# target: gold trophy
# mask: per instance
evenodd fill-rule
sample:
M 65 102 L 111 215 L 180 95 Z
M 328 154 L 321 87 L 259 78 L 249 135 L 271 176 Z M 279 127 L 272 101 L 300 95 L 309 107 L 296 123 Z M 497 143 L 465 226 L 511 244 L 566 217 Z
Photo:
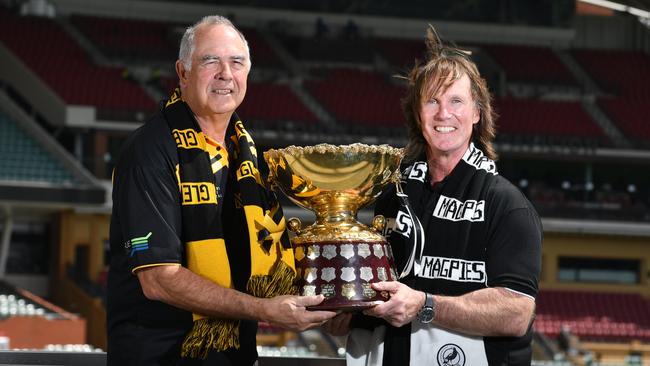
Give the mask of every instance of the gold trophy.
M 338 146 L 326 144 L 320 144 L 315 146 L 299 147 L 294 146 L 265 152 L 264 157 L 270 169 L 269 180 L 296 204 L 315 212 L 317 220 L 311 225 L 302 229 L 299 218 L 288 219 L 288 228 L 296 234 L 291 240 L 295 251 L 296 268 L 298 272 L 301 295 L 323 294 L 326 298 L 321 304 L 309 308 L 349 311 L 363 309 L 389 299 L 386 292 L 379 293 L 371 288 L 370 283 L 397 279 L 391 248 L 381 233 L 386 222 L 382 216 L 374 217 L 371 228 L 358 222 L 356 218 L 358 210 L 375 200 L 386 185 L 397 180 L 399 173 L 399 167 L 403 154 L 402 150 L 385 145 L 375 146 L 360 144 Z

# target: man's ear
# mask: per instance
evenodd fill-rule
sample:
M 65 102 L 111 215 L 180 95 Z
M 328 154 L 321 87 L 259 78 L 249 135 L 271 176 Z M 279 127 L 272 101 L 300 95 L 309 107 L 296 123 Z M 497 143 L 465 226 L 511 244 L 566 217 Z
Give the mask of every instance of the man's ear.
M 475 105 L 474 110 L 474 117 L 473 124 L 476 126 L 480 120 L 481 115 L 481 111 L 478 105 Z
M 180 61 L 182 60 L 177 60 L 175 66 L 176 72 L 178 76 L 180 85 L 184 85 L 186 83 L 187 75 L 187 69 L 186 71 L 184 64 Z

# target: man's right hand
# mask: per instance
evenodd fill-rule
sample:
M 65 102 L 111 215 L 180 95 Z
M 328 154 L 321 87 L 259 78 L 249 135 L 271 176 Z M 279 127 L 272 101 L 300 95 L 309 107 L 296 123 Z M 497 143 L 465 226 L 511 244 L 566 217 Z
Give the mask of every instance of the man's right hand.
M 308 311 L 306 307 L 320 304 L 324 299 L 324 295 L 306 296 L 283 295 L 268 299 L 262 302 L 262 319 L 272 325 L 294 331 L 302 331 L 322 325 L 323 323 L 337 315 L 337 313 L 332 311 Z

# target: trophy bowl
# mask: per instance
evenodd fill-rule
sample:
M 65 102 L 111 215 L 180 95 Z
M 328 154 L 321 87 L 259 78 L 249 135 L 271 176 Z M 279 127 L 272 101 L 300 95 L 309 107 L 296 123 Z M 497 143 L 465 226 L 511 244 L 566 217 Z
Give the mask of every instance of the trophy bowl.
M 266 151 L 264 157 L 270 169 L 269 179 L 274 187 L 278 187 L 286 196 L 299 206 L 313 211 L 316 216 L 315 223 L 303 229 L 299 220 L 295 217 L 288 220 L 289 229 L 296 234 L 291 240 L 294 248 L 299 289 L 302 295 L 323 294 L 326 299 L 320 304 L 309 309 L 353 311 L 365 309 L 388 299 L 388 293 L 379 293 L 371 288 L 370 283 L 389 280 L 397 280 L 391 248 L 381 233 L 385 224 L 383 216 L 375 217 L 370 228 L 356 220 L 357 211 L 376 199 L 386 185 L 397 180 L 403 150 L 385 145 L 366 145 L 362 144 L 342 145 L 319 144 L 314 146 L 298 147 L 294 146 Z

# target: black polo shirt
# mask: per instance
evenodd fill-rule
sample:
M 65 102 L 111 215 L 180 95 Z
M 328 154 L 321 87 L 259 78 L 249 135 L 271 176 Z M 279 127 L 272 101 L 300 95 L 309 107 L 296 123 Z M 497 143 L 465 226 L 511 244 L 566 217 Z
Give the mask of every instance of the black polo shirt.
M 108 365 L 118 365 L 179 364 L 180 345 L 192 325 L 191 313 L 159 301 L 153 301 L 146 298 L 135 273 L 140 268 L 159 265 L 186 265 L 185 247 L 181 239 L 182 228 L 181 199 L 177 178 L 178 158 L 177 149 L 168 126 L 161 113 L 157 113 L 145 124 L 134 132 L 124 144 L 113 177 L 113 208 L 110 231 L 110 265 L 108 283 L 107 324 L 108 334 Z M 255 344 L 256 322 L 242 321 L 240 329 L 240 349 L 223 352 L 212 352 L 207 361 L 221 364 L 245 365 L 254 363 L 257 357 Z M 208 139 L 208 148 L 219 196 L 223 198 L 228 180 L 228 155 L 225 148 Z M 182 364 L 200 364 L 204 361 L 182 360 Z M 233 215 L 223 215 L 230 222 Z
M 542 237 L 541 223 L 533 206 L 515 186 L 492 170 L 487 172 L 462 161 L 446 179 L 432 187 L 427 174 L 415 174 L 418 168 L 426 168 L 426 161 L 416 163 L 410 174 L 403 174 L 405 181 L 421 180 L 420 190 L 408 197 L 413 212 L 421 222 L 426 239 L 421 264 L 414 271 L 415 275 L 406 276 L 402 281 L 412 288 L 446 296 L 458 296 L 487 287 L 504 287 L 534 299 L 537 293 Z M 465 362 L 465 357 L 476 359 L 483 358 L 491 365 L 530 365 L 532 332 L 530 328 L 524 337 L 471 337 L 460 334 L 436 334 L 440 343 L 436 346 L 430 345 L 427 351 L 441 360 L 446 353 L 464 355 L 461 359 Z M 407 365 L 412 349 L 412 334 L 423 326 L 417 321 L 398 329 L 387 325 L 383 356 L 383 365 Z M 396 262 L 401 269 L 409 252 L 392 240 L 404 236 L 404 230 L 400 231 L 398 219 L 400 207 L 393 187 L 378 199 L 375 212 L 384 215 L 388 222 L 386 234 L 391 243 Z M 467 345 L 474 348 L 468 352 L 460 341 L 468 338 Z

